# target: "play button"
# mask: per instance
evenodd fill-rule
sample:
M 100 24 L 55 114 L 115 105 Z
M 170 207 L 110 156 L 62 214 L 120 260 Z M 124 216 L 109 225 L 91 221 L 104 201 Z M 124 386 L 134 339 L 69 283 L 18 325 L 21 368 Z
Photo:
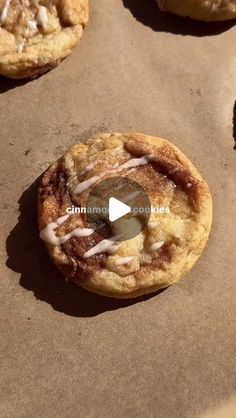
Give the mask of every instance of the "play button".
M 127 214 L 131 212 L 131 207 L 127 205 L 119 200 L 113 197 L 112 196 L 109 200 L 109 221 L 112 222 L 113 222 Z
M 151 211 L 151 204 L 148 196 L 139 183 L 127 177 L 113 177 L 102 180 L 91 188 L 86 204 L 86 217 L 89 225 L 102 237 L 106 239 L 117 237 L 118 241 L 123 241 L 131 239 L 138 235 L 147 225 Z

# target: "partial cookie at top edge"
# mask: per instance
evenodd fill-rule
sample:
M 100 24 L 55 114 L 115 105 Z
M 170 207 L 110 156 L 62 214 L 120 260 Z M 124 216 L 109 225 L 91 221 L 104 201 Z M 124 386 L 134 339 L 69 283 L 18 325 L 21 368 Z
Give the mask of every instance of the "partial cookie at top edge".
M 197 2 L 194 0 L 157 0 L 158 5 L 161 11 L 166 11 L 171 12 L 184 17 L 188 17 L 199 20 L 208 21 L 224 21 L 234 19 L 236 19 L 236 0 L 200 0 Z

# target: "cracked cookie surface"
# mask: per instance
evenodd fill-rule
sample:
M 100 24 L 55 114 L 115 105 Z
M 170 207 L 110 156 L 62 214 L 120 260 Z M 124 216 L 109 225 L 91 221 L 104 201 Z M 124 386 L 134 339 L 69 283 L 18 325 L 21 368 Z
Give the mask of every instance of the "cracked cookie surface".
M 83 30 L 88 21 L 88 0 L 0 0 L 0 74 L 14 78 L 20 78 L 33 77 L 43 73 L 59 64 L 72 50 L 82 36 Z
M 52 260 L 67 279 L 89 290 L 103 295 L 121 298 L 130 298 L 153 292 L 177 282 L 191 269 L 204 249 L 210 231 L 212 219 L 212 204 L 211 195 L 207 184 L 187 157 L 175 146 L 167 140 L 138 133 L 124 134 L 101 134 L 83 144 L 73 146 L 45 172 L 38 190 L 38 218 L 41 237 L 45 242 Z M 101 235 L 101 230 L 93 227 L 83 215 L 77 213 L 69 215 L 66 210 L 69 206 L 84 207 L 88 198 L 91 186 L 102 180 L 117 175 L 130 178 L 139 184 L 148 195 L 153 207 L 169 207 L 169 213 L 152 213 L 148 224 L 135 238 L 122 242 L 109 242 L 109 230 Z

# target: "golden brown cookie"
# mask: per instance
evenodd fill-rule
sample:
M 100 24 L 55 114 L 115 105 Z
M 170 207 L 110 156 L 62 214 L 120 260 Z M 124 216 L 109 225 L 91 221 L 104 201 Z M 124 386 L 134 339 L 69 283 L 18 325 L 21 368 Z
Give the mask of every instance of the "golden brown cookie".
M 187 16 L 196 19 L 206 21 L 223 21 L 232 19 L 236 19 L 236 0 L 157 0 L 158 5 L 161 10 L 171 12 L 181 16 Z
M 18 78 L 33 77 L 43 73 L 59 64 L 72 50 L 81 37 L 83 32 L 84 27 L 88 21 L 88 0 L 0 0 L 0 74 L 13 78 Z
M 44 241 L 52 260 L 68 280 L 98 294 L 120 298 L 130 298 L 149 293 L 168 286 L 180 280 L 193 266 L 202 252 L 208 239 L 212 220 L 212 200 L 208 186 L 191 162 L 179 149 L 167 140 L 138 133 L 124 134 L 102 134 L 82 144 L 75 145 L 47 170 L 42 179 L 38 192 L 38 216 L 40 235 Z M 92 225 L 84 215 L 76 213 L 68 214 L 67 207 L 84 207 L 92 188 L 100 181 L 118 176 L 131 179 L 138 183 L 149 196 L 152 207 L 165 207 L 170 209 L 164 214 L 152 212 L 148 224 L 138 235 L 129 240 L 121 242 L 111 240 L 107 231 L 107 236 Z M 109 224 L 108 229 L 113 227 Z

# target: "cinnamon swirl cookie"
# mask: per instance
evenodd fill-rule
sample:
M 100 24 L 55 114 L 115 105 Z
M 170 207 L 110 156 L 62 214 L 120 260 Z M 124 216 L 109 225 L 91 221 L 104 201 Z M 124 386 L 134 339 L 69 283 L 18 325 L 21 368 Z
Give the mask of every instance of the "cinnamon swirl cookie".
M 71 52 L 73 48 L 82 36 L 84 26 L 88 23 L 88 0 L 0 0 L 0 74 L 13 78 L 18 78 L 33 77 L 43 73 L 54 67 Z
M 84 144 L 75 145 L 47 170 L 42 179 L 38 192 L 38 216 L 40 235 L 44 241 L 52 260 L 67 279 L 89 290 L 103 295 L 121 298 L 130 298 L 149 293 L 168 286 L 180 280 L 193 266 L 202 252 L 208 239 L 212 220 L 212 204 L 211 195 L 207 184 L 187 157 L 175 146 L 167 140 L 138 133 L 130 134 L 116 134 L 103 134 L 89 140 Z M 137 183 L 148 196 L 151 206 L 149 217 L 144 223 L 141 213 L 129 214 L 130 218 L 119 219 L 120 223 L 116 229 L 101 211 L 101 219 L 92 219 L 83 210 L 91 199 L 91 194 L 101 203 L 97 192 L 99 183 L 104 182 L 100 190 L 105 190 L 103 196 L 110 189 L 110 196 L 114 196 L 113 186 L 104 187 L 114 177 L 118 189 L 124 190 L 126 186 L 124 179 Z M 121 230 L 132 228 L 130 221 L 136 216 L 135 223 L 143 223 L 139 233 L 125 241 L 121 239 Z M 139 191 L 128 194 L 139 202 L 139 196 L 143 194 Z M 141 204 L 137 204 L 139 212 Z M 77 212 L 71 208 L 78 208 Z
M 171 12 L 181 16 L 187 16 L 196 19 L 206 21 L 223 21 L 232 19 L 236 19 L 236 0 L 157 0 L 158 5 L 161 10 Z

